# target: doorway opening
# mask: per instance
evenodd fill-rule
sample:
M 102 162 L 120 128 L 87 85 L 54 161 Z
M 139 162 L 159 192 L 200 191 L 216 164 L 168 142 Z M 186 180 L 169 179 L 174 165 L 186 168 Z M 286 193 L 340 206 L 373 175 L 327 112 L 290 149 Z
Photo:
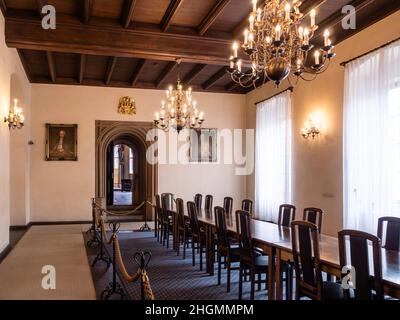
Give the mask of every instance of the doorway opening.
M 117 213 L 123 213 L 123 216 L 134 221 L 143 221 L 146 214 L 148 221 L 152 220 L 153 212 L 151 205 L 153 202 L 155 191 L 157 187 L 157 166 L 149 163 L 146 159 L 146 150 L 151 145 L 151 141 L 147 141 L 146 137 L 148 130 L 152 129 L 152 123 L 140 122 L 96 121 L 96 197 L 104 198 L 107 210 Z

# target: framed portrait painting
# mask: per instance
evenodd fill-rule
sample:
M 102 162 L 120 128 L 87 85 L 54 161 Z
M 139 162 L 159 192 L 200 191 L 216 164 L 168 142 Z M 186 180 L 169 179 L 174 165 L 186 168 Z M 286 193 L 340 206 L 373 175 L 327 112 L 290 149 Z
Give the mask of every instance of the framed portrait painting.
M 78 161 L 77 148 L 77 136 L 78 124 L 46 124 L 46 161 Z
M 204 128 L 196 130 L 194 129 L 191 130 L 190 139 L 190 153 L 189 151 L 190 158 L 190 162 L 210 163 L 217 162 L 217 129 L 207 129 Z

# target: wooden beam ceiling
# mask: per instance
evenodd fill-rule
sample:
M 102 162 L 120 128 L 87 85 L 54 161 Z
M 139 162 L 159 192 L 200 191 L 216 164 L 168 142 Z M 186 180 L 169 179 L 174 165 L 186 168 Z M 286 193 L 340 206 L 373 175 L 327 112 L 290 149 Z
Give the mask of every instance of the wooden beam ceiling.
M 26 58 L 22 50 L 17 49 L 18 54 L 21 61 L 22 66 L 23 66 L 26 73 L 27 77 L 30 82 L 33 82 L 34 78 L 32 74 L 32 72 L 29 65 L 26 60 Z
M 185 62 L 202 63 L 220 65 L 227 65 L 230 52 L 231 42 L 227 40 L 195 36 L 173 34 L 143 30 L 124 29 L 98 22 L 94 25 L 83 25 L 72 18 L 64 22 L 61 16 L 57 22 L 57 29 L 43 31 L 40 21 L 33 19 L 8 17 L 6 24 L 6 42 L 9 47 L 25 49 L 86 54 L 102 55 L 122 57 L 130 57 L 161 60 L 181 59 Z M 249 62 L 242 56 L 244 64 Z M 73 43 L 69 39 L 74 39 Z
M 108 63 L 105 79 L 105 84 L 108 85 L 110 83 L 115 67 L 118 58 L 116 57 L 110 57 Z
M 189 85 L 205 68 L 208 65 L 202 64 L 197 64 L 186 76 L 183 80 L 183 82 L 185 85 Z
M 219 16 L 223 11 L 225 7 L 229 4 L 231 0 L 217 0 L 215 4 L 212 8 L 208 14 L 198 27 L 198 31 L 199 35 L 204 35 L 212 25 L 213 23 Z
M 181 5 L 183 1 L 184 0 L 171 0 L 171 1 L 164 15 L 160 24 L 160 26 L 161 30 L 165 32 L 169 27 L 174 16 Z
M 163 70 L 160 75 L 157 79 L 155 83 L 155 87 L 158 88 L 162 87 L 161 86 L 164 82 L 167 77 L 177 66 L 178 65 L 176 61 L 172 61 L 167 64 L 167 65 Z
M 85 54 L 81 54 L 80 57 L 79 72 L 79 76 L 78 81 L 81 85 L 83 83 L 86 67 L 86 61 L 87 59 Z
M 229 92 L 233 91 L 233 90 L 239 86 L 240 85 L 233 81 L 231 82 L 225 86 L 225 90 Z
M 35 1 L 37 2 L 37 11 L 39 16 L 41 17 L 43 16 L 42 9 L 43 7 L 47 5 L 47 0 L 39 0 Z
M 81 0 L 82 2 L 82 19 L 83 23 L 88 24 L 92 16 L 93 9 L 94 3 L 95 0 Z
M 210 89 L 216 82 L 222 78 L 222 77 L 227 75 L 227 72 L 226 67 L 222 67 L 221 69 L 212 76 L 205 82 L 204 82 L 202 86 L 204 90 Z
M 4 17 L 8 16 L 7 15 L 7 7 L 5 3 L 5 0 L 0 0 L 0 9 Z
M 55 83 L 57 79 L 56 70 L 56 68 L 53 53 L 49 51 L 46 52 L 46 53 L 48 65 L 49 70 L 52 82 Z
M 134 71 L 132 76 L 131 79 L 131 85 L 134 86 L 135 86 L 146 64 L 146 60 L 144 59 L 140 59 L 137 64 Z
M 135 7 L 136 3 L 136 0 L 125 0 L 125 2 L 122 14 L 121 21 L 121 22 L 124 27 L 124 28 L 128 28 L 130 25 L 132 20 Z

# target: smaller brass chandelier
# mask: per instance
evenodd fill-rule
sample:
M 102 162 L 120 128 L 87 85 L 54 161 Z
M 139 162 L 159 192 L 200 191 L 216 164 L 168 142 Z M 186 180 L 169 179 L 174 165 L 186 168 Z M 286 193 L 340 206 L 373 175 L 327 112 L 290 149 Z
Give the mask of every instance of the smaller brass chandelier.
M 14 105 L 13 109 L 10 109 L 8 116 L 4 118 L 4 122 L 8 124 L 9 129 L 21 129 L 24 125 L 24 121 L 25 121 L 24 117 L 22 113 L 22 109 L 18 107 L 18 101 L 16 98 L 14 101 Z
M 305 122 L 304 126 L 301 131 L 301 135 L 306 139 L 312 138 L 313 140 L 320 135 L 320 131 L 319 127 L 314 121 L 312 115 L 309 115 L 309 117 L 307 121 Z
M 175 89 L 171 85 L 166 92 L 167 101 L 161 101 L 161 108 L 160 112 L 156 112 L 154 123 L 156 127 L 164 131 L 168 131 L 172 127 L 176 129 L 178 133 L 185 128 L 194 129 L 202 128 L 201 127 L 204 121 L 204 113 L 197 109 L 197 102 L 193 100 L 192 93 L 192 87 L 185 90 L 180 80 L 179 69 L 181 59 L 177 60 L 178 66 L 178 75 L 177 84 Z

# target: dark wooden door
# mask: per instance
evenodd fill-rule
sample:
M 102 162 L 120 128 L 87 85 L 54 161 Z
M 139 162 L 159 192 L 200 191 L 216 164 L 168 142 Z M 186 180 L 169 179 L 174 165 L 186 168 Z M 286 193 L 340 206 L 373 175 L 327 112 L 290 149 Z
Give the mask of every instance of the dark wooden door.
M 107 150 L 107 158 L 106 162 L 107 174 L 106 173 L 107 181 L 107 206 L 112 206 L 114 203 L 114 144 L 115 143 L 111 142 Z

